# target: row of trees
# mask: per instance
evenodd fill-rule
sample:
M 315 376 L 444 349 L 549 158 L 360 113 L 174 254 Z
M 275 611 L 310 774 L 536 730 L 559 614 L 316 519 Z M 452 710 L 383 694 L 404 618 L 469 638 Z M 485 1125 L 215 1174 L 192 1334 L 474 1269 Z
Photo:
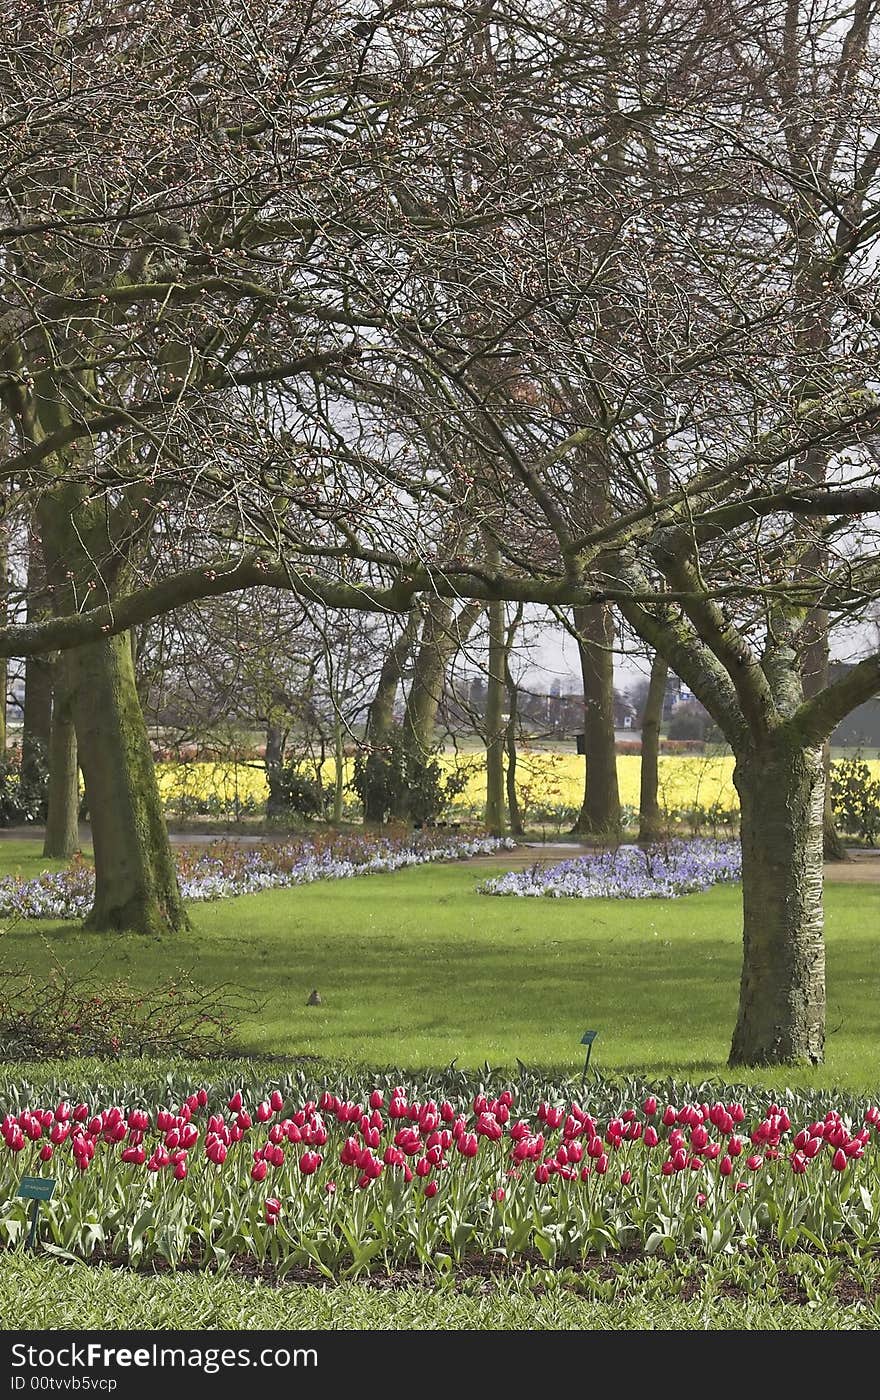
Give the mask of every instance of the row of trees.
M 0 73 L 4 131 L 0 393 L 6 417 L 6 529 L 38 540 L 41 574 L 28 581 L 26 612 L 0 631 L 4 655 L 61 654 L 58 715 L 71 714 L 92 818 L 97 881 L 93 926 L 168 931 L 185 927 L 135 683 L 131 630 L 200 600 L 271 588 L 295 597 L 314 625 L 323 608 L 367 613 L 389 630 L 387 685 L 418 613 L 430 637 L 456 637 L 484 609 L 488 628 L 488 820 L 502 819 L 506 604 L 544 607 L 581 637 L 585 691 L 599 714 L 608 699 L 612 607 L 655 654 L 657 688 L 671 666 L 705 706 L 734 751 L 743 822 L 744 964 L 733 1063 L 822 1059 L 825 1003 L 821 899 L 826 739 L 840 718 L 880 686 L 880 652 L 828 684 L 828 628 L 864 615 L 880 590 L 877 541 L 878 133 L 877 0 L 732 0 L 710 10 L 695 0 L 437 5 L 225 0 L 224 5 L 22 0 L 7 19 Z

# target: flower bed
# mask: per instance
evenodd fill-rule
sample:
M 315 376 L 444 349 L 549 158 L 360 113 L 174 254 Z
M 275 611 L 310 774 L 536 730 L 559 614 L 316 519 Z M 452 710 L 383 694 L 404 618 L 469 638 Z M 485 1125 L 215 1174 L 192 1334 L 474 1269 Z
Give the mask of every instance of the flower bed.
M 702 840 L 680 840 L 646 848 L 626 844 L 610 851 L 599 851 L 560 862 L 549 866 L 539 863 L 525 870 L 510 872 L 481 884 L 479 893 L 522 897 L 587 898 L 673 898 L 710 888 L 713 884 L 735 882 L 741 878 L 741 855 L 739 843 Z
M 394 871 L 431 862 L 464 859 L 515 847 L 510 839 L 438 831 L 382 837 L 353 833 L 331 834 L 250 846 L 218 842 L 206 847 L 182 847 L 175 852 L 182 895 L 189 900 L 211 900 L 271 889 Z M 66 870 L 24 881 L 10 876 L 0 879 L 0 917 L 65 919 L 86 917 L 94 896 L 94 873 L 90 864 L 78 859 Z
M 145 1106 L 139 1096 L 78 1103 L 30 1096 L 11 1103 L 0 1125 L 0 1243 L 17 1247 L 27 1232 L 27 1204 L 15 1195 L 22 1173 L 56 1176 L 56 1193 L 43 1210 L 43 1243 L 67 1255 L 223 1269 L 242 1257 L 260 1262 L 279 1276 L 304 1267 L 326 1277 L 354 1276 L 415 1261 L 440 1273 L 476 1257 L 504 1262 L 535 1255 L 552 1265 L 632 1246 L 667 1255 L 686 1247 L 710 1254 L 760 1242 L 781 1248 L 876 1245 L 880 1215 L 877 1133 L 880 1110 L 845 1102 L 822 1113 L 814 1099 L 750 1108 L 738 1099 L 666 1101 L 650 1094 L 603 1112 L 587 1098 L 522 1096 L 511 1086 L 444 1098 L 439 1077 L 437 1097 L 378 1084 L 356 1097 L 350 1084 L 306 1095 L 288 1080 L 255 1095 L 193 1087 L 171 1106 Z

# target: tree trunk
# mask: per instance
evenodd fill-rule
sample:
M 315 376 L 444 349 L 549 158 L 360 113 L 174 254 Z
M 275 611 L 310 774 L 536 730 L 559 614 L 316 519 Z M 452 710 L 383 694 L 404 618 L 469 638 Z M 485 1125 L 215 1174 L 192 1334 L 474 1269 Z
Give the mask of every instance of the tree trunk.
M 404 628 L 386 654 L 380 672 L 375 695 L 369 707 L 365 729 L 365 738 L 370 745 L 381 745 L 393 722 L 394 703 L 404 668 L 414 645 L 420 624 L 420 614 L 416 609 L 409 614 Z
M 90 815 L 96 871 L 96 897 L 85 926 L 102 931 L 131 931 L 155 935 L 182 931 L 190 925 L 179 893 L 174 859 L 170 847 L 144 719 L 138 703 L 129 637 L 125 633 L 72 650 L 69 654 L 72 705 Z
M 433 596 L 427 605 L 421 640 L 414 664 L 412 682 L 407 699 L 403 723 L 405 737 L 424 758 L 433 750 L 437 714 L 444 687 L 447 669 L 452 658 L 465 642 L 483 609 L 483 603 L 469 602 L 453 617 L 453 603 Z
M 80 850 L 79 831 L 79 798 L 77 745 L 70 691 L 67 679 L 69 660 L 63 654 L 56 663 L 53 705 L 49 751 L 48 807 L 43 856 L 62 859 L 68 858 Z
M 374 697 L 369 707 L 365 729 L 365 741 L 370 750 L 380 749 L 386 740 L 394 721 L 394 703 L 405 666 L 414 646 L 421 620 L 419 611 L 412 610 L 403 630 L 385 655 Z M 383 823 L 385 813 L 380 784 L 368 784 L 364 800 L 364 820 L 368 823 Z
M 822 836 L 825 780 L 821 746 L 802 748 L 787 739 L 775 739 L 757 749 L 737 754 L 734 781 L 740 798 L 743 871 L 744 956 L 738 1017 L 730 1054 L 731 1066 L 822 1062 L 824 1052 L 825 1020 L 825 961 L 822 898 Z
M 504 765 L 505 734 L 503 714 L 505 689 L 506 651 L 505 605 L 501 602 L 491 602 L 487 609 L 489 629 L 489 651 L 486 710 L 486 793 L 485 826 L 490 833 L 496 835 L 503 834 L 505 823 L 505 798 Z
M 639 843 L 649 843 L 661 839 L 664 834 L 662 817 L 658 797 L 658 767 L 660 732 L 668 672 L 667 662 L 659 653 L 655 653 L 652 661 L 648 691 L 641 723 L 640 804 Z
M 842 862 L 851 860 L 838 830 L 832 803 L 830 775 L 831 765 L 831 750 L 830 741 L 826 741 L 823 750 L 823 767 L 825 775 L 825 796 L 823 810 L 823 854 L 825 862 Z
M 586 768 L 583 805 L 573 829 L 575 833 L 611 834 L 620 828 L 620 804 L 617 774 L 614 725 L 613 656 L 614 625 L 612 611 L 606 604 L 574 610 L 574 621 L 579 637 L 579 650 L 584 692 Z
M 268 790 L 266 813 L 268 819 L 284 815 L 286 809 L 280 786 L 280 776 L 282 764 L 284 744 L 284 732 L 282 726 L 274 720 L 268 720 L 266 730 L 265 758 L 264 760 Z
M 0 625 L 5 627 L 9 621 L 8 602 L 9 560 L 6 534 L 4 530 L 0 535 Z M 8 676 L 8 660 L 5 656 L 0 659 L 0 763 L 5 762 L 7 743 L 7 698 Z
M 510 657 L 515 637 L 523 616 L 523 606 L 520 604 L 508 629 L 505 641 L 505 657 L 504 661 L 505 685 L 508 702 L 508 717 L 505 740 L 507 758 L 506 775 L 506 786 L 508 817 L 511 834 L 515 836 L 524 835 L 524 829 L 518 799 L 516 784 L 517 749 L 518 695 L 517 685 L 510 668 Z
M 25 659 L 25 690 L 23 711 L 21 773 L 22 781 L 31 784 L 39 784 L 47 762 L 51 730 L 52 684 L 51 665 L 47 657 L 29 656 Z M 31 530 L 28 541 L 27 622 L 41 621 L 45 615 L 45 575 L 39 537 Z
M 344 736 L 342 722 L 338 709 L 334 709 L 334 759 L 333 822 L 338 825 L 342 821 L 344 808 L 345 769 Z

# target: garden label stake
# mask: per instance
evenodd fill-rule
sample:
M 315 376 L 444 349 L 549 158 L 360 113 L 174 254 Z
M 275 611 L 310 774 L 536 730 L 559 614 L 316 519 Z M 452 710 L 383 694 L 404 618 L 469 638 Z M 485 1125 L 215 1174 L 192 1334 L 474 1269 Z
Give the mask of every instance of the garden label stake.
M 53 1194 L 56 1183 L 55 1178 L 35 1177 L 24 1175 L 22 1179 L 17 1193 L 20 1198 L 32 1200 L 32 1206 L 30 1228 L 26 1246 L 29 1250 L 35 1248 L 39 1221 L 40 1202 L 50 1200 Z
M 598 1030 L 586 1030 L 583 1035 L 580 1044 L 587 1046 L 586 1055 L 582 1077 L 582 1083 L 584 1082 L 588 1071 L 593 1043 L 598 1034 Z

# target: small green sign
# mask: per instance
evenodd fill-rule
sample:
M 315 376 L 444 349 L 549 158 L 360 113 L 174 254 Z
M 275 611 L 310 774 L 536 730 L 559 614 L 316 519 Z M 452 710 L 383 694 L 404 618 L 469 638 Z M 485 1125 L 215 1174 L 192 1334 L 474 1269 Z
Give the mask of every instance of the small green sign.
M 598 1034 L 598 1031 L 594 1030 L 586 1030 L 581 1039 L 581 1044 L 591 1046 Z
M 23 1176 L 17 1193 L 19 1197 L 37 1201 L 47 1201 L 51 1199 L 56 1183 L 55 1178 Z

